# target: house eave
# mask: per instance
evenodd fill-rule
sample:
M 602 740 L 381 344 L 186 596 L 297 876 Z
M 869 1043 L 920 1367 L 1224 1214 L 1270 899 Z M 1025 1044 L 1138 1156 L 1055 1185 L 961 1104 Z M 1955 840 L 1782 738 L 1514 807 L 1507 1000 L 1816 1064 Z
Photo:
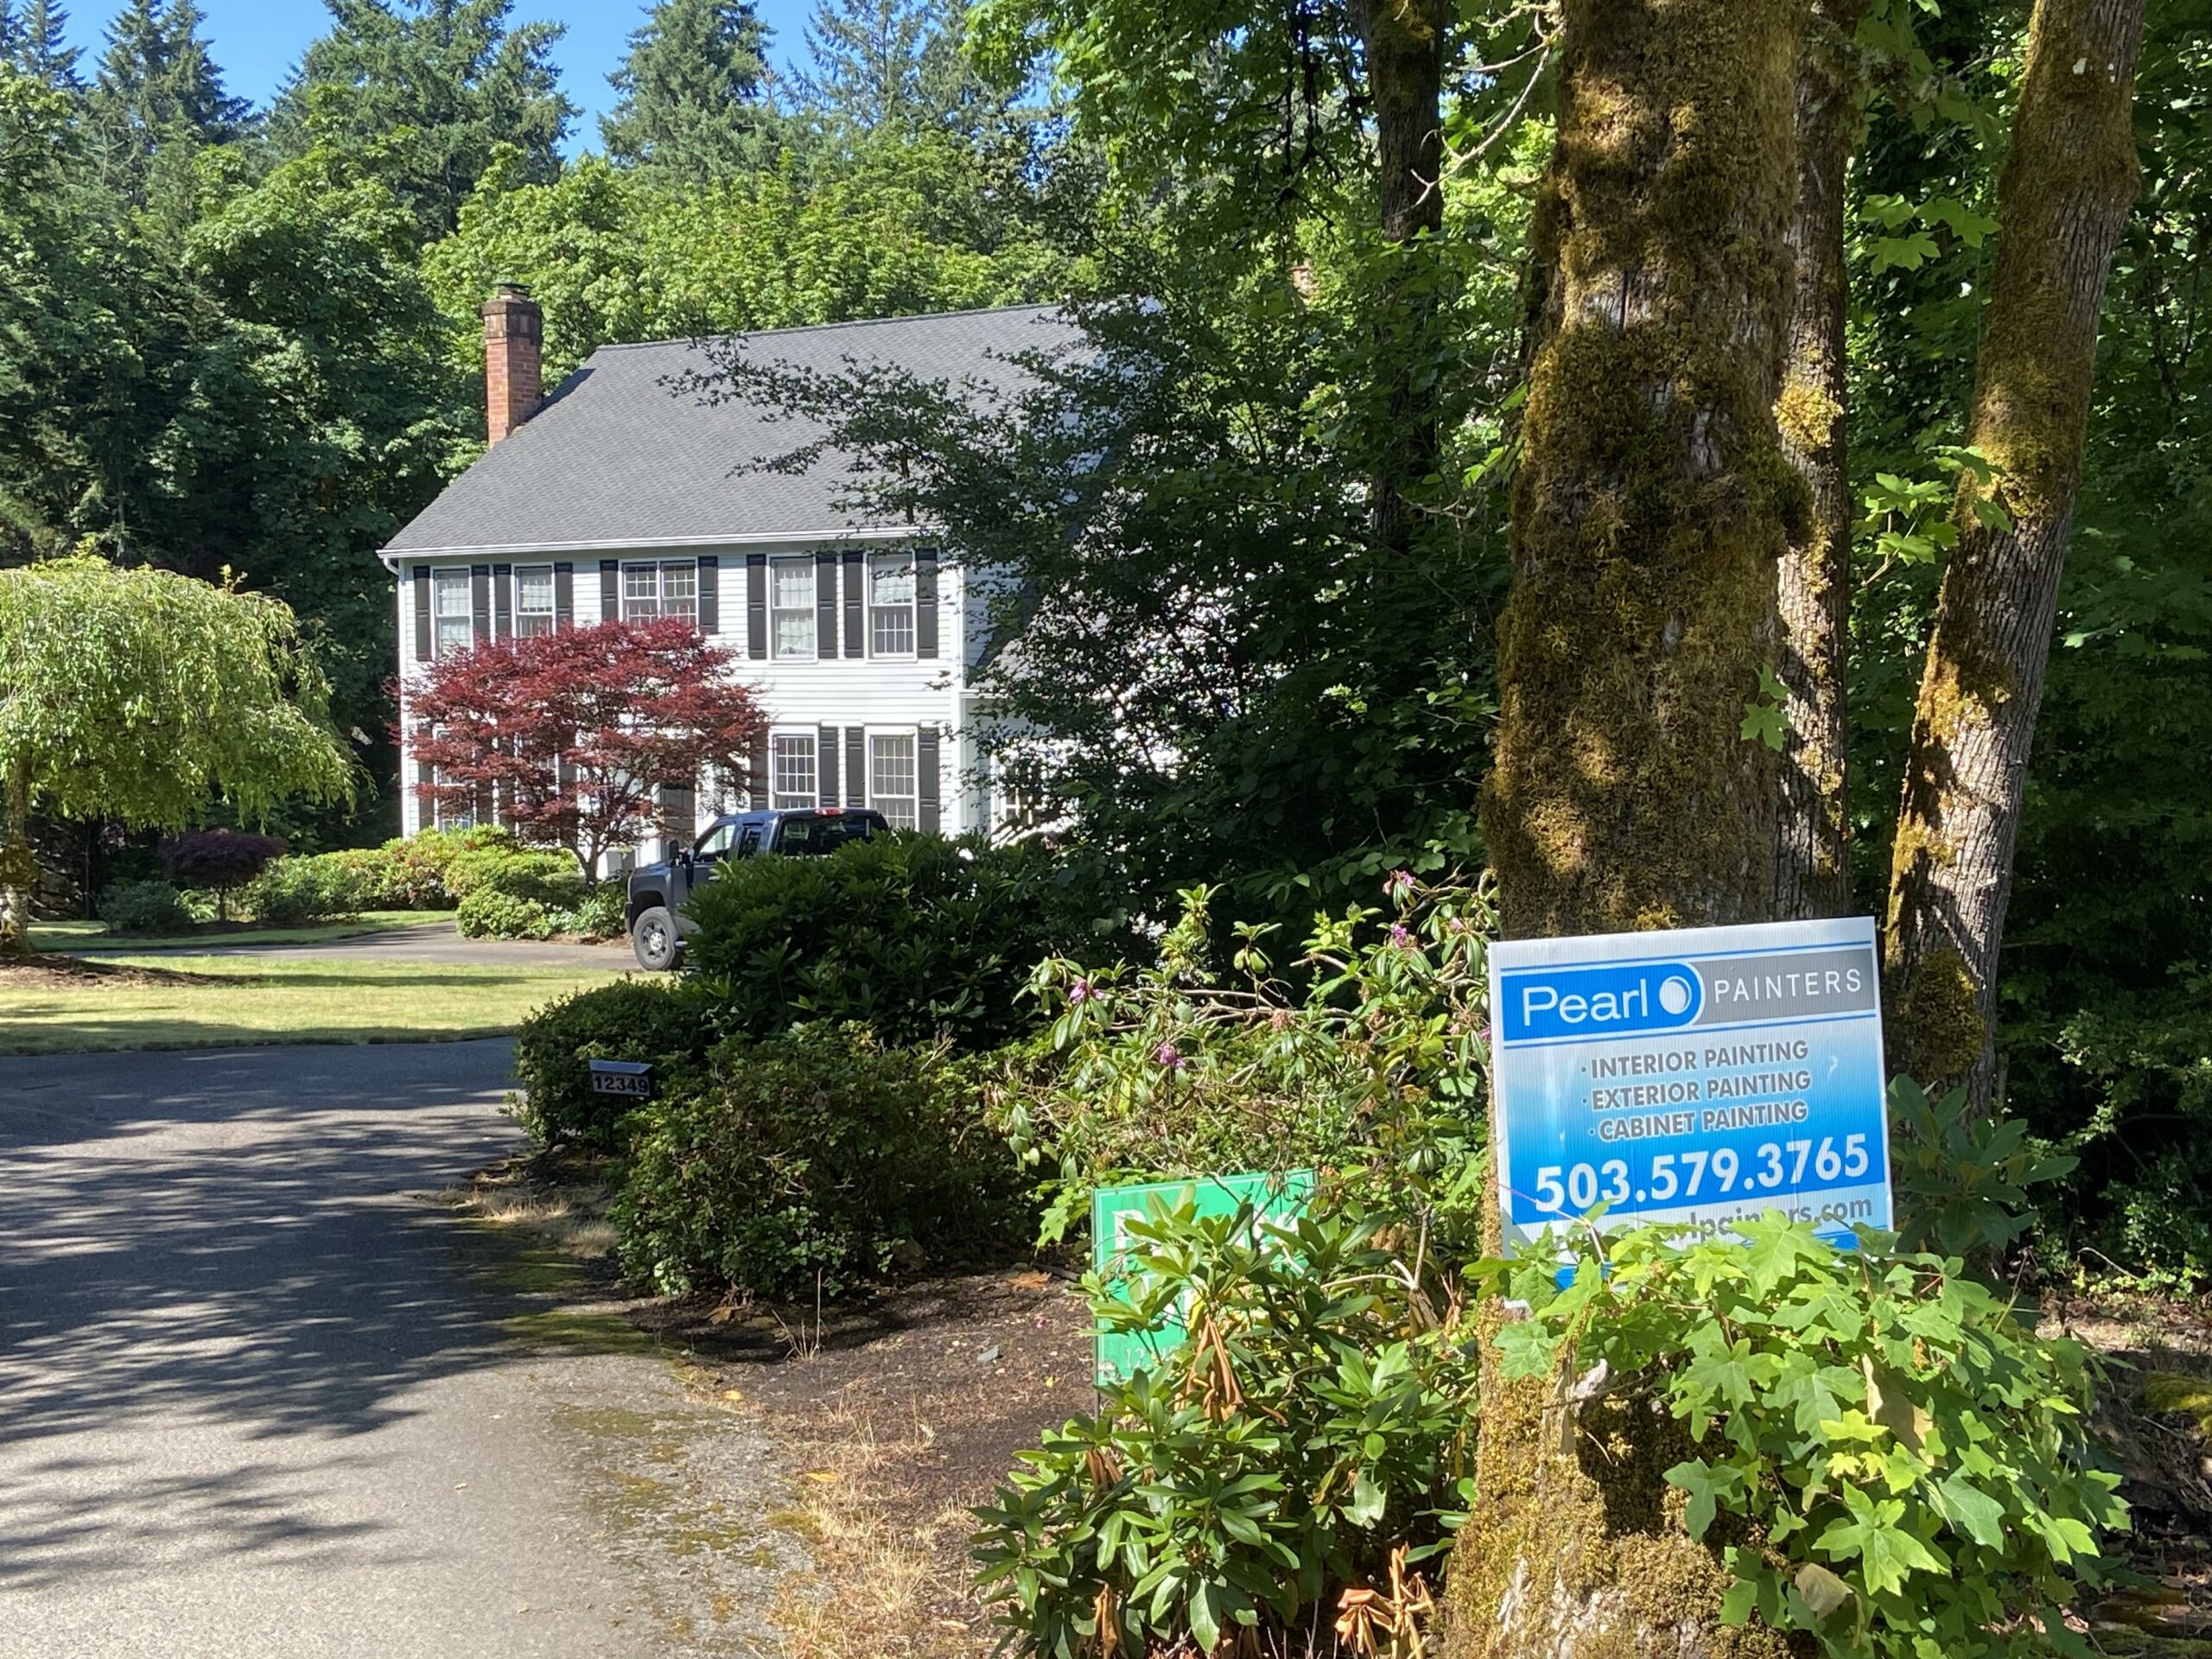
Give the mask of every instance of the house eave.
M 461 557 L 505 558 L 677 549 L 831 543 L 901 539 L 931 532 L 932 526 L 907 524 L 893 525 L 852 526 L 742 534 L 729 533 L 671 537 L 631 537 L 575 541 L 397 548 L 387 545 L 378 556 L 386 568 L 396 570 L 400 561 Z

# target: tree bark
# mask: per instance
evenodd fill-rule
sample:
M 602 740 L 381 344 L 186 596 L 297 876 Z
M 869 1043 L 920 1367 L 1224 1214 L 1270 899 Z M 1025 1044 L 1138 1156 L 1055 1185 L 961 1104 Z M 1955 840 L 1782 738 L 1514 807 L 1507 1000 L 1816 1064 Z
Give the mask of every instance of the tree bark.
M 1980 351 L 1969 437 L 1995 469 L 1990 482 L 1962 476 L 1954 514 L 1961 533 L 1943 578 L 1914 721 L 1892 861 L 1886 951 L 1892 1058 L 1925 1084 L 1967 1084 L 1976 1107 L 1987 1105 L 1993 1077 L 1996 972 L 2021 803 L 2083 454 L 2100 314 L 2113 251 L 2139 186 L 2132 125 L 2133 80 L 2145 23 L 2145 0 L 2038 0 L 2033 14 L 2011 154 L 1999 182 L 2000 239 Z M 1986 496 L 2002 507 L 2010 524 L 1982 523 Z
M 1377 296 L 1375 364 L 1382 380 L 1381 451 L 1373 485 L 1370 519 L 1377 545 L 1400 551 L 1411 543 L 1414 519 L 1408 493 L 1436 470 L 1441 452 L 1430 360 L 1434 346 L 1435 283 L 1415 264 L 1428 262 L 1443 223 L 1441 97 L 1449 10 L 1444 0 L 1354 0 L 1353 15 L 1360 34 L 1377 131 L 1377 222 L 1389 265 Z
M 1776 565 L 1808 526 L 1807 489 L 1783 452 L 1775 413 L 1790 298 L 1795 72 L 1808 15 L 1801 0 L 1566 0 L 1560 57 L 1558 139 L 1535 218 L 1531 372 L 1512 513 L 1514 585 L 1499 631 L 1500 724 L 1481 817 L 1510 938 L 1764 920 L 1770 906 L 1777 756 L 1740 734 L 1744 708 L 1779 645 Z M 1502 1376 L 1492 1342 L 1504 1310 L 1484 1310 L 1483 1421 L 1474 1504 L 1452 1557 L 1447 1649 L 1452 1659 L 1779 1659 L 1782 1638 L 1765 1627 L 1724 1628 L 1717 1607 L 1732 1578 L 1711 1544 L 1688 1537 L 1680 1495 L 1658 1478 L 1677 1455 L 1678 1427 L 1643 1409 L 1573 1403 L 1564 1377 L 1530 1384 Z
M 0 832 L 0 954 L 17 954 L 28 951 L 32 890 L 36 881 L 35 855 L 29 839 L 29 760 L 20 757 L 9 768 L 0 813 L 4 813 L 4 830 Z
M 1847 397 L 1845 190 L 1847 168 L 1859 132 L 1861 87 L 1847 51 L 1866 0 L 1821 0 L 1798 62 L 1796 85 L 1797 188 L 1789 239 L 1796 271 L 1787 333 L 1786 365 L 1776 413 L 1784 450 L 1810 493 L 1810 522 L 1805 534 L 1793 538 L 1779 565 L 1778 594 L 1783 645 L 1777 675 L 1787 690 L 1782 803 L 1775 840 L 1773 913 L 1778 920 L 1842 915 L 1851 907 L 1850 835 L 1847 797 L 1847 709 L 1845 671 L 1853 515 L 1845 451 Z

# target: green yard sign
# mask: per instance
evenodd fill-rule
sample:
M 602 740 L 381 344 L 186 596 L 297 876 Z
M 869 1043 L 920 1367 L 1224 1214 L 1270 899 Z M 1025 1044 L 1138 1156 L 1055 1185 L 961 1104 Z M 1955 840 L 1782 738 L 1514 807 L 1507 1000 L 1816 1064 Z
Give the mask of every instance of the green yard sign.
M 1301 1170 L 1279 1173 L 1255 1173 L 1210 1176 L 1095 1190 L 1092 1208 L 1093 1267 L 1099 1278 L 1109 1283 L 1131 1278 L 1125 1263 L 1132 1221 L 1163 1218 L 1188 1204 L 1198 1216 L 1230 1215 L 1249 1202 L 1259 1221 L 1284 1224 L 1298 1216 L 1315 1185 L 1313 1172 Z M 1186 1327 L 1179 1314 L 1171 1313 L 1158 1325 L 1142 1332 L 1109 1330 L 1102 1323 L 1095 1334 L 1095 1382 L 1101 1388 L 1122 1380 L 1182 1343 Z

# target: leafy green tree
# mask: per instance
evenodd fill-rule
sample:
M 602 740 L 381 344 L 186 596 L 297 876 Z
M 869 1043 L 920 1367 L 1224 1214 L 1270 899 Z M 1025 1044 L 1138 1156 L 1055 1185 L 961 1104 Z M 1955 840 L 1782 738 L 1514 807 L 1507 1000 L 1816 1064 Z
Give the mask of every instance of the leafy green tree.
M 181 828 L 218 800 L 251 814 L 289 798 L 344 801 L 356 790 L 355 766 L 327 721 L 327 685 L 312 656 L 302 647 L 294 615 L 277 601 L 180 575 L 79 556 L 0 572 L 0 805 L 7 824 L 0 851 L 0 946 L 22 949 L 32 865 L 27 829 L 33 811 L 80 820 L 116 820 L 135 827 Z
M 621 99 L 600 126 L 608 156 L 620 164 L 648 169 L 663 181 L 690 186 L 711 181 L 763 163 L 775 129 L 774 111 L 766 98 L 767 33 L 748 0 L 657 0 L 642 27 L 630 36 L 628 58 L 609 79 Z
M 296 79 L 281 93 L 270 115 L 270 135 L 283 154 L 300 155 L 319 142 L 377 156 L 380 174 L 414 213 L 424 238 L 432 238 L 453 230 L 464 201 L 500 144 L 514 148 L 524 178 L 548 181 L 560 172 L 559 146 L 576 111 L 560 89 L 550 53 L 563 26 L 548 22 L 510 23 L 514 0 L 327 0 L 335 27 L 308 48 Z

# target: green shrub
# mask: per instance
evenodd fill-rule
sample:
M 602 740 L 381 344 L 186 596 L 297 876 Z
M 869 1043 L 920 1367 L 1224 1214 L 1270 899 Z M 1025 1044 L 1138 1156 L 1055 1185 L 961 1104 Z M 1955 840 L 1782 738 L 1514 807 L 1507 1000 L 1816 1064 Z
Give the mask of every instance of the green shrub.
M 1181 1306 L 1204 1310 L 1192 1337 L 1152 1367 L 1103 1391 L 1098 1410 L 1075 1417 L 1021 1458 L 982 1519 L 975 1554 L 1012 1651 L 1029 1655 L 1217 1653 L 1245 1630 L 1257 1637 L 1233 1651 L 1289 1651 L 1291 1634 L 1333 1618 L 1345 1588 L 1395 1586 L 1376 1618 L 1409 1617 L 1424 1592 L 1406 1572 L 1443 1548 L 1464 1516 L 1471 1488 L 1478 1368 L 1465 1332 L 1438 1323 L 1406 1264 L 1379 1246 L 1376 1221 L 1318 1209 L 1293 1225 L 1255 1224 L 1250 1213 L 1194 1218 L 1187 1206 L 1174 1217 L 1131 1224 L 1134 1297 L 1095 1276 L 1085 1281 L 1096 1315 L 1109 1323 L 1141 1331 Z
M 515 899 L 532 900 L 550 909 L 564 909 L 579 903 L 584 896 L 586 884 L 575 857 L 567 854 L 518 848 L 505 840 L 460 851 L 445 864 L 442 879 L 445 890 L 464 904 L 474 893 L 488 889 Z
M 99 917 L 113 932 L 156 934 L 181 932 L 191 926 L 195 918 L 177 887 L 165 880 L 139 880 L 112 884 L 101 892 L 97 905 Z
M 701 1063 L 711 1042 L 710 1010 L 696 993 L 677 980 L 628 978 L 568 995 L 537 1009 L 524 1022 L 516 1038 L 514 1071 L 522 1086 L 520 1119 L 541 1145 L 570 1141 L 604 1150 L 620 1150 L 625 1142 L 620 1123 L 634 1102 L 591 1093 L 587 1060 L 594 1058 L 648 1062 L 656 1065 L 656 1086 L 664 1091 L 680 1084 L 685 1071 Z
M 560 918 L 561 931 L 574 933 L 589 941 L 622 938 L 626 931 L 626 887 L 621 880 L 609 880 L 593 887 Z
M 1427 1226 L 1446 1254 L 1467 1261 L 1479 1253 L 1480 1150 L 1486 1141 L 1487 938 L 1495 924 L 1487 893 L 1470 887 L 1425 887 L 1403 874 L 1389 880 L 1394 916 L 1364 909 L 1319 919 L 1299 963 L 1306 983 L 1295 991 L 1274 975 L 1264 929 L 1236 929 L 1229 983 L 1215 971 L 1206 888 L 1185 893 L 1185 913 L 1161 939 L 1156 965 L 1093 969 L 1056 958 L 1036 970 L 1029 992 L 1054 1018 L 1044 1039 L 1011 1060 L 990 1090 L 991 1116 L 1027 1163 L 1049 1169 L 1046 1236 L 1083 1224 L 1093 1187 L 1154 1176 L 1324 1165 L 1375 1173 L 1369 1200 Z
M 344 853 L 278 858 L 271 862 L 244 889 L 244 905 L 259 921 L 276 926 L 296 926 L 348 917 L 373 906 L 373 889 L 361 878 L 359 860 Z
M 865 1023 L 891 1045 L 950 1040 L 963 1052 L 994 1047 L 1035 1023 L 1018 999 L 1034 963 L 1082 935 L 1076 891 L 1049 851 L 1031 843 L 995 849 L 980 841 L 902 835 L 849 843 L 827 857 L 734 859 L 690 899 L 688 910 L 699 929 L 686 940 L 686 969 L 717 1001 L 727 1031 L 766 1036 L 807 1020 Z
M 1017 1170 L 1001 1142 L 981 1124 L 967 1066 L 933 1052 L 884 1047 L 863 1027 L 811 1024 L 771 1039 L 731 1038 L 713 1051 L 707 1077 L 694 1087 L 668 1091 L 639 1114 L 626 1182 L 613 1210 L 626 1270 L 671 1294 L 718 1285 L 769 1294 L 839 1294 L 861 1279 L 928 1261 L 941 1263 L 1017 1237 L 1029 1224 Z
M 1548 1258 L 1485 1265 L 1485 1278 L 1531 1306 L 1529 1319 L 1504 1325 L 1497 1340 L 1508 1376 L 1585 1376 L 1603 1361 L 1609 1401 L 1663 1409 L 1685 1424 L 1692 1453 L 1663 1477 L 1687 1495 L 1687 1527 L 1699 1539 L 1728 1516 L 1717 1538 L 1737 1579 L 1723 1614 L 1805 1633 L 1827 1651 L 1887 1659 L 2015 1652 L 2013 1632 L 2063 1630 L 2063 1612 L 2101 1580 L 2099 1535 L 2126 1524 L 2117 1476 L 2098 1469 L 2086 1436 L 2092 1372 L 2078 1344 L 2036 1338 L 2009 1302 L 1965 1274 L 1958 1257 L 1840 1251 L 1777 1215 L 1740 1228 L 1742 1237 L 1675 1249 L 1654 1229 L 1613 1240 L 1604 1260 L 1586 1255 L 1563 1290 Z
M 536 899 L 513 896 L 490 885 L 476 887 L 460 904 L 455 916 L 458 931 L 466 937 L 513 940 L 545 940 L 557 931 L 557 913 Z

